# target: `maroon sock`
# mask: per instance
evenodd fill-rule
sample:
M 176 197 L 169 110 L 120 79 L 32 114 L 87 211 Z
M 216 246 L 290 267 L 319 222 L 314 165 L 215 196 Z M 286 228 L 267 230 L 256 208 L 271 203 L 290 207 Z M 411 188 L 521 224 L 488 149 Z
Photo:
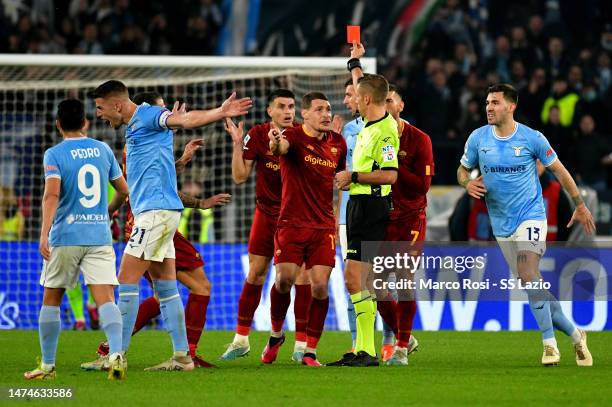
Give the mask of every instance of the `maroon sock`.
M 307 333 L 307 347 L 312 348 L 316 348 L 323 331 L 329 305 L 329 297 L 322 299 L 312 298 L 311 303 L 308 320 Z
M 190 293 L 185 308 L 185 320 L 188 343 L 192 354 L 195 354 L 206 320 L 207 308 L 210 298 L 210 296 L 201 295 Z
M 150 320 L 154 318 L 160 314 L 160 307 L 159 303 L 155 297 L 149 297 L 142 302 L 139 307 L 135 324 L 132 334 L 133 335 L 139 331 L 150 322 Z
M 291 301 L 291 297 L 290 292 L 283 294 L 279 292 L 273 284 L 270 294 L 271 319 L 272 327 L 273 332 L 281 332 L 287 312 L 289 306 Z
M 262 289 L 262 285 L 255 285 L 245 281 L 240 297 L 238 305 L 238 320 L 236 329 L 236 333 L 240 335 L 248 336 L 250 331 L 254 314 L 260 302 Z
M 306 284 L 304 285 L 295 285 L 295 298 L 294 303 L 295 325 L 295 337 L 296 341 L 305 342 L 307 338 L 306 332 L 308 320 L 308 315 L 310 307 L 312 295 L 311 294 L 311 284 Z
M 391 328 L 395 335 L 398 339 L 398 332 L 397 303 L 393 297 L 389 294 L 382 300 L 377 300 L 377 309 L 383 319 L 387 325 Z
M 413 300 L 409 301 L 399 301 L 397 309 L 398 323 L 398 341 L 397 345 L 401 347 L 407 347 L 410 337 L 412 329 L 414 318 L 416 313 L 417 307 L 416 301 Z

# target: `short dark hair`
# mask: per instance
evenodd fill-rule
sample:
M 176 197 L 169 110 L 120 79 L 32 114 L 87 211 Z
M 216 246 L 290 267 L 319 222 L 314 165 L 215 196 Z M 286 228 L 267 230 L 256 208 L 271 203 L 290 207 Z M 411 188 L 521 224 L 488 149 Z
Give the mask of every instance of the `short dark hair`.
M 375 74 L 371 74 L 360 78 L 358 82 L 360 86 L 366 88 L 371 95 L 373 100 L 374 104 L 381 105 L 385 103 L 387 95 L 389 91 L 389 85 L 386 79 L 381 75 Z
M 82 129 L 85 124 L 85 109 L 84 105 L 80 100 L 74 99 L 66 99 L 58 104 L 57 119 L 62 130 L 67 131 L 77 131 Z
M 142 104 L 143 102 L 152 105 L 156 105 L 158 100 L 164 98 L 159 92 L 155 91 L 148 91 L 146 92 L 141 92 L 136 94 L 132 99 L 133 102 L 138 105 Z
M 487 90 L 487 95 L 491 93 L 496 93 L 500 92 L 503 93 L 503 97 L 509 102 L 516 104 L 518 103 L 518 93 L 516 89 L 512 85 L 508 84 L 496 84 L 491 86 Z
M 267 104 L 268 106 L 272 104 L 275 100 L 277 98 L 281 97 L 286 98 L 290 98 L 295 100 L 295 96 L 293 92 L 290 90 L 282 88 L 280 88 L 271 92 L 268 97 Z
M 100 85 L 93 91 L 89 94 L 91 98 L 105 98 L 109 96 L 129 96 L 128 89 L 126 85 L 120 81 L 114 80 L 110 80 Z
M 403 98 L 396 85 L 390 83 L 389 86 L 389 92 L 395 92 L 402 101 L 403 99 Z
M 311 106 L 313 101 L 316 100 L 321 100 L 328 101 L 328 99 L 323 93 L 319 92 L 309 92 L 302 97 L 301 102 L 301 108 L 304 109 L 309 109 Z
M 347 79 L 344 86 L 345 88 L 350 85 L 353 85 L 353 80 L 354 79 L 351 78 Z M 364 76 L 363 77 L 369 76 L 371 74 L 367 73 L 363 73 Z

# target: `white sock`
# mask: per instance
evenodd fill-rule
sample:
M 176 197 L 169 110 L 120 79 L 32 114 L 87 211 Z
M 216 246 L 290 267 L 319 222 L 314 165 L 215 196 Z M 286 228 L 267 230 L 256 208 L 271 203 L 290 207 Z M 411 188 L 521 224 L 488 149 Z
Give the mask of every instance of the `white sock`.
M 554 338 L 544 339 L 543 340 L 543 345 L 546 346 L 546 345 L 554 347 L 555 349 L 559 348 L 557 346 L 556 338 L 552 337 Z
M 185 357 L 189 354 L 188 353 L 187 351 L 176 351 L 175 353 L 174 351 L 174 356 L 177 357 Z
M 248 345 L 249 343 L 249 336 L 247 336 L 236 333 L 234 338 L 233 343 L 240 344 L 244 344 Z
M 275 338 L 281 338 L 283 335 L 283 331 L 281 330 L 282 331 L 274 332 L 276 331 L 271 331 L 271 336 Z
M 46 372 L 50 372 L 55 366 L 54 364 L 49 364 L 41 363 L 41 369 Z
M 307 347 L 306 346 L 304 354 L 305 353 L 311 353 L 316 355 L 316 348 L 313 348 Z
M 294 347 L 294 351 L 301 351 L 303 352 L 306 347 L 306 342 L 304 341 L 296 341 Z
M 582 336 L 579 330 L 577 328 L 572 332 L 571 337 L 573 345 L 574 344 L 578 344 L 580 341 L 582 337 Z

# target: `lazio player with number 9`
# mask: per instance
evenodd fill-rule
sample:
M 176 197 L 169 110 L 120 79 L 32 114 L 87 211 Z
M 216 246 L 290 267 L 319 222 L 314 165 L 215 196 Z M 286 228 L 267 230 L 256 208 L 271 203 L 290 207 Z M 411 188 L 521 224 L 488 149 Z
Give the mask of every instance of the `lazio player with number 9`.
M 535 164 L 538 159 L 553 173 L 577 205 L 568 227 L 576 221 L 580 222 L 589 234 L 594 233 L 595 227 L 592 215 L 583 202 L 576 184 L 561 162 L 545 137 L 541 133 L 515 121 L 513 115 L 517 105 L 517 92 L 511 85 L 499 84 L 490 87 L 487 92 L 486 107 L 488 125 L 476 129 L 468 138 L 457 174 L 459 184 L 466 188 L 469 195 L 477 199 L 485 198 L 491 220 L 493 231 L 512 272 L 524 282 L 535 282 L 543 280 L 539 270 L 539 261 L 546 248 L 547 223 L 541 188 Z M 530 307 L 542 333 L 544 349 L 542 360 L 542 365 L 555 365 L 561 360 L 554 334 L 554 327 L 572 337 L 577 365 L 582 366 L 592 366 L 592 358 L 587 346 L 585 332 L 576 328 L 564 315 L 556 298 L 545 289 L 528 289 L 527 293 Z M 468 171 L 479 166 L 482 175 L 476 179 L 470 180 Z
M 122 351 L 122 320 L 119 308 L 115 305 L 113 287 L 118 284 L 115 272 L 115 258 L 109 224 L 109 212 L 114 212 L 126 198 L 128 189 L 120 168 L 109 146 L 102 142 L 87 138 L 84 133 L 88 125 L 82 101 L 71 99 L 59 103 L 56 126 L 65 140 L 45 152 L 44 159 L 45 187 L 43 201 L 43 216 L 40 240 L 40 251 L 44 259 L 40 283 L 44 287 L 43 302 L 39 317 L 39 335 L 42 354 L 41 366 L 24 374 L 26 380 L 55 378 L 55 358 L 60 329 L 60 304 L 65 291 L 74 287 L 78 282 L 79 268 L 83 271 L 85 282 L 90 288 L 99 311 L 105 333 L 110 346 L 109 379 L 122 379 L 125 374 Z M 118 191 L 111 204 L 107 206 L 107 191 L 109 180 Z

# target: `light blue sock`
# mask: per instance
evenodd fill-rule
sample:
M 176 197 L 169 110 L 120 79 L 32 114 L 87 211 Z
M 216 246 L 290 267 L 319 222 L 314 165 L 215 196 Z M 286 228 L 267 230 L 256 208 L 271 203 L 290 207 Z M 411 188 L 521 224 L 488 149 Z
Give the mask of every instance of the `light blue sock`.
M 549 302 L 550 306 L 551 317 L 553 322 L 554 327 L 563 332 L 570 337 L 576 328 L 575 325 L 566 318 L 561 308 L 559 301 L 549 292 L 550 298 Z
M 160 309 L 166 329 L 170 335 L 172 340 L 174 352 L 184 351 L 185 352 L 189 351 L 186 333 L 184 310 L 181 298 L 177 286 L 176 280 L 156 280 L 153 284 L 155 293 L 160 302 Z
M 109 346 L 109 350 L 110 354 L 116 353 L 122 351 L 122 321 L 121 312 L 116 304 L 112 301 L 104 304 L 98 308 L 102 328 L 106 335 Z
M 529 302 L 529 305 L 535 318 L 544 340 L 554 338 L 554 333 L 549 301 L 546 300 L 547 296 L 544 290 L 526 289 Z
M 354 310 L 354 306 L 351 300 L 349 298 L 348 304 L 348 308 L 347 308 L 349 324 L 352 340 L 353 346 L 351 347 L 355 348 L 356 344 L 357 331 L 356 324 L 356 315 Z
M 390 345 L 394 344 L 395 339 L 395 335 L 393 331 L 383 319 L 383 330 L 382 345 Z
M 119 287 L 119 298 L 118 307 L 120 311 L 122 319 L 122 351 L 127 352 L 128 351 L 134 326 L 137 316 L 139 305 L 139 288 L 137 284 L 121 284 Z
M 60 330 L 60 310 L 59 306 L 52 306 L 42 305 L 39 315 L 39 338 L 42 356 L 42 363 L 49 365 L 55 365 L 57 347 Z

